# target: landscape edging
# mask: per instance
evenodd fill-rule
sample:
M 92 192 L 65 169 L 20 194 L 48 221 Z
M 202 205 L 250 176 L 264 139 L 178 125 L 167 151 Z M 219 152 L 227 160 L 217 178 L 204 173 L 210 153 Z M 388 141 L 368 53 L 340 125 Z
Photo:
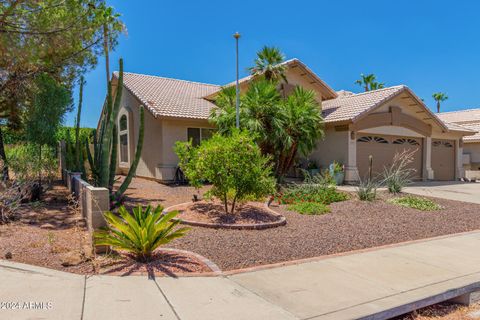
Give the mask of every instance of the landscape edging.
M 171 219 L 175 221 L 180 221 L 181 224 L 208 228 L 219 229 L 245 230 L 260 230 L 278 227 L 287 224 L 286 217 L 276 212 L 268 207 L 267 203 L 264 203 L 264 207 L 268 212 L 274 216 L 279 217 L 278 221 L 259 224 L 242 224 L 235 225 L 231 224 L 207 223 L 188 220 L 177 218 Z M 187 205 L 194 202 L 189 201 L 168 207 L 163 210 L 162 214 L 165 214 L 171 211 L 177 210 L 175 208 Z

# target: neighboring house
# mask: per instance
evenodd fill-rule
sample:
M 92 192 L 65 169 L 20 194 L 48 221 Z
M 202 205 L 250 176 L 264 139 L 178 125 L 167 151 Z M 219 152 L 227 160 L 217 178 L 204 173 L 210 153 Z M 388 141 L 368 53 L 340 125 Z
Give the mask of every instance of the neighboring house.
M 465 170 L 480 170 L 480 109 L 468 109 L 470 110 L 465 110 L 449 112 L 445 112 L 438 114 L 439 118 L 446 122 L 457 124 L 477 132 L 473 135 L 463 137 L 463 162 Z
M 407 149 L 414 153 L 414 161 L 409 165 L 416 170 L 416 179 L 454 180 L 463 177 L 462 154 L 462 136 L 476 134 L 473 130 L 451 123 L 445 123 L 432 113 L 410 89 L 403 85 L 357 94 L 345 91 L 336 92 L 299 60 L 294 59 L 285 62 L 287 83 L 283 84 L 284 91 L 288 93 L 296 84 L 317 92 L 317 101 L 321 103 L 325 122 L 325 137 L 309 157 L 325 168 L 335 160 L 345 165 L 346 181 L 352 183 L 367 175 L 369 154 L 373 156 L 373 170 L 377 173 L 391 163 L 395 154 Z M 173 150 L 174 142 L 192 139 L 196 143 L 208 138 L 213 132 L 214 128 L 208 121 L 216 94 L 221 90 L 222 86 L 124 72 L 124 87 L 118 120 L 120 148 L 119 157 L 119 173 L 126 172 L 132 160 L 138 135 L 139 117 L 139 106 L 145 106 L 145 137 L 142 155 L 137 170 L 137 176 L 163 181 L 173 180 L 178 163 L 178 159 Z M 252 76 L 240 79 L 241 91 L 245 91 Z M 112 84 L 116 85 L 118 75 L 114 72 Z

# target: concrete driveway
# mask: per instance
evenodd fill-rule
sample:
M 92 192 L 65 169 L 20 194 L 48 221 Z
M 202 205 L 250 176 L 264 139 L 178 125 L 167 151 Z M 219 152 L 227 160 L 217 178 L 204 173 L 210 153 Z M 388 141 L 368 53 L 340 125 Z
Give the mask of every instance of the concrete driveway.
M 431 181 L 427 182 L 417 182 L 405 188 L 403 192 L 423 196 L 434 197 L 452 200 L 474 203 L 480 204 L 480 183 L 474 183 L 450 181 L 449 182 L 441 181 Z

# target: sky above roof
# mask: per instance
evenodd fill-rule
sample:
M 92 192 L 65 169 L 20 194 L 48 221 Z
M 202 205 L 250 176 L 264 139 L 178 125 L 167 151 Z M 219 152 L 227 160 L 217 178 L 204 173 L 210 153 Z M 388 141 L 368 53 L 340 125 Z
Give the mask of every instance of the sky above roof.
M 241 33 L 240 46 L 240 77 L 248 75 L 246 68 L 252 65 L 256 52 L 264 45 L 278 46 L 288 58 L 298 58 L 334 89 L 361 92 L 361 88 L 354 83 L 361 73 L 373 73 L 388 86 L 406 84 L 434 110 L 435 106 L 431 94 L 439 91 L 447 93 L 450 98 L 441 105 L 443 111 L 480 107 L 480 44 L 478 40 L 480 1 L 408 0 L 400 2 L 382 1 L 273 1 L 269 0 L 257 1 L 246 0 L 240 1 L 161 1 L 155 0 L 133 1 L 107 0 L 121 15 L 129 34 L 121 36 L 119 45 L 111 56 L 111 70 L 117 70 L 119 57 L 124 57 L 125 71 L 222 85 L 233 81 L 235 76 L 235 44 L 232 34 L 237 31 Z M 104 59 L 100 59 L 97 67 L 86 75 L 87 84 L 84 90 L 84 104 L 81 125 L 95 128 L 106 92 Z M 73 125 L 74 113 L 68 115 L 67 124 Z M 78 90 L 74 97 L 78 101 Z

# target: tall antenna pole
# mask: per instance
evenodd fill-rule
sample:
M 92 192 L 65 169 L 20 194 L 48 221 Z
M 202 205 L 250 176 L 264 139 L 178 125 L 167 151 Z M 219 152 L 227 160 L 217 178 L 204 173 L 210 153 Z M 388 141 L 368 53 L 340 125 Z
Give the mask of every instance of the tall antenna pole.
M 238 47 L 240 35 L 237 31 L 233 36 L 236 40 L 236 128 L 239 128 L 240 126 L 239 106 L 240 102 L 240 98 L 239 77 L 239 51 Z

